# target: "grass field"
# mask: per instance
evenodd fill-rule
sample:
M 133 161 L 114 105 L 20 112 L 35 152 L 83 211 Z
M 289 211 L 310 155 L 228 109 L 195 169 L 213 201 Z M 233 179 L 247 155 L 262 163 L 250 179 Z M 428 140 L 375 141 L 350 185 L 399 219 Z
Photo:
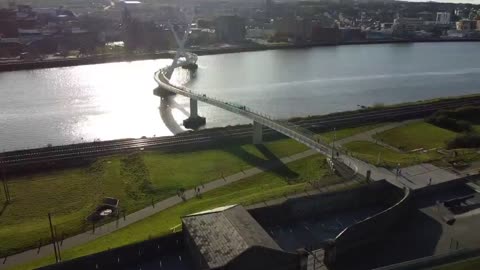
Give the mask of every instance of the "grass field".
M 37 246 L 40 241 L 46 241 L 49 237 L 47 213 L 52 213 L 59 234 L 72 235 L 88 229 L 85 218 L 96 206 L 103 197 L 108 196 L 120 199 L 120 206 L 129 213 L 140 209 L 150 204 L 152 199 L 156 201 L 175 195 L 178 189 L 183 188 L 187 189 L 218 178 L 222 175 L 229 175 L 250 167 L 259 165 L 274 157 L 281 157 L 304 151 L 306 147 L 291 140 L 283 139 L 257 147 L 250 145 L 235 145 L 217 149 L 184 153 L 165 154 L 160 152 L 148 152 L 126 156 L 116 156 L 104 158 L 85 168 L 62 170 L 51 173 L 33 175 L 9 179 L 9 185 L 13 202 L 8 205 L 0 202 L 0 257 Z
M 348 143 L 343 146 L 354 154 L 354 156 L 370 163 L 375 164 L 379 161 L 378 165 L 385 167 L 396 167 L 399 163 L 401 167 L 440 159 L 441 155 L 436 152 L 420 153 L 401 153 L 384 147 L 371 142 L 363 141 L 356 141 Z
M 170 228 L 180 224 L 180 217 L 184 215 L 224 205 L 233 204 L 241 204 L 246 205 L 271 199 L 281 197 L 288 194 L 297 193 L 312 188 L 310 182 L 316 180 L 322 185 L 333 184 L 341 180 L 335 176 L 332 176 L 326 166 L 324 157 L 317 155 L 288 164 L 283 170 L 266 172 L 206 193 L 200 198 L 193 199 L 181 204 L 168 209 L 113 233 L 100 238 L 96 240 L 72 249 L 63 251 L 62 258 L 67 259 L 73 258 L 140 241 L 145 240 L 149 238 L 166 234 L 170 232 Z M 53 257 L 49 257 L 13 269 L 29 269 L 54 262 Z M 283 173 L 286 169 L 297 174 L 297 178 L 288 182 L 283 178 Z
M 7 206 L 0 201 L 0 257 L 27 249 L 36 247 L 42 242 L 48 241 L 49 235 L 47 213 L 51 212 L 59 235 L 70 236 L 89 229 L 90 225 L 85 222 L 85 217 L 95 208 L 102 198 L 107 196 L 118 198 L 121 206 L 128 214 L 150 205 L 152 200 L 158 201 L 174 195 L 181 188 L 187 189 L 251 167 L 258 166 L 269 160 L 298 153 L 308 149 L 305 146 L 289 139 L 283 139 L 264 144 L 264 146 L 242 145 L 228 145 L 218 149 L 181 153 L 144 152 L 140 154 L 116 156 L 102 158 L 88 167 L 69 169 L 8 179 L 13 202 Z M 378 125 L 372 125 L 336 131 L 338 140 L 370 129 Z M 324 136 L 333 138 L 332 133 Z
M 466 260 L 446 265 L 433 268 L 430 270 L 476 270 L 480 269 L 480 257 L 476 257 L 476 258 Z
M 455 137 L 457 133 L 423 122 L 416 122 L 410 124 L 385 131 L 374 136 L 377 139 L 402 150 L 407 150 L 405 151 L 421 148 L 429 149 L 436 148 L 445 148 L 445 142 Z
M 332 142 L 335 136 L 337 141 L 360 133 L 365 132 L 378 127 L 388 124 L 389 123 L 379 123 L 377 124 L 373 124 L 350 128 L 337 130 L 338 131 L 330 131 L 319 135 L 324 141 L 328 142 Z

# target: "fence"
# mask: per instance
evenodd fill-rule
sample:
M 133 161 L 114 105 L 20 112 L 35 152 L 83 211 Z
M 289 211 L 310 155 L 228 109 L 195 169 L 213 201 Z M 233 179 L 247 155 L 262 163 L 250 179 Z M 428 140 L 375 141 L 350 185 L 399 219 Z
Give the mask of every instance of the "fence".
M 94 254 L 39 268 L 45 270 L 66 269 L 73 270 L 96 269 L 122 269 L 126 266 L 131 265 L 136 265 L 154 258 L 159 258 L 162 256 L 182 252 L 184 248 L 183 236 L 181 232 L 177 232 L 169 235 L 113 249 Z
M 405 189 L 402 191 L 399 189 L 392 191 L 385 195 L 392 200 L 398 200 L 395 204 L 387 209 L 371 217 L 352 225 L 341 232 L 334 240 L 329 243 L 325 249 L 325 265 L 334 265 L 336 261 L 341 259 L 341 256 L 358 247 L 364 246 L 381 238 L 389 229 L 398 224 L 399 221 L 407 215 L 410 209 L 411 193 L 409 189 Z
M 328 193 L 319 193 L 308 196 L 304 196 L 282 200 L 275 204 L 267 206 L 263 205 L 254 206 L 249 208 L 250 214 L 263 226 L 267 226 L 275 224 L 282 224 L 311 217 L 317 217 L 321 215 L 326 215 L 333 212 L 358 208 L 370 205 L 384 205 L 389 204 L 387 194 L 396 188 L 386 181 L 382 180 L 353 189 Z
M 404 262 L 392 265 L 381 267 L 373 270 L 411 270 L 427 268 L 438 266 L 458 261 L 476 257 L 480 257 L 480 248 L 475 249 L 463 249 L 443 254 L 426 257 Z

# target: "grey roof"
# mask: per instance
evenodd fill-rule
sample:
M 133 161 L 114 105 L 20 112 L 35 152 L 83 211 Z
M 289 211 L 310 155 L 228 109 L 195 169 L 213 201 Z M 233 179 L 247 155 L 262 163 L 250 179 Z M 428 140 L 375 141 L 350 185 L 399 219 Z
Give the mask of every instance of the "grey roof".
M 210 269 L 220 267 L 225 265 L 246 250 L 253 246 L 258 246 L 278 250 L 282 250 L 249 213 L 240 205 L 225 207 L 195 214 L 183 217 L 182 219 L 184 227 L 187 230 L 196 246 L 207 263 Z

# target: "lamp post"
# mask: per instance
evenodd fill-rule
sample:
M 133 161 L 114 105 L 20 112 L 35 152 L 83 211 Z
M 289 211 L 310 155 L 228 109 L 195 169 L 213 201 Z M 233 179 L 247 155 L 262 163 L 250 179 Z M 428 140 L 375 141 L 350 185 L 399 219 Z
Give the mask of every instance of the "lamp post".
M 332 144 L 332 150 L 331 157 L 333 161 L 334 158 L 334 151 L 335 147 L 336 133 L 336 129 L 335 127 L 333 128 L 334 134 Z

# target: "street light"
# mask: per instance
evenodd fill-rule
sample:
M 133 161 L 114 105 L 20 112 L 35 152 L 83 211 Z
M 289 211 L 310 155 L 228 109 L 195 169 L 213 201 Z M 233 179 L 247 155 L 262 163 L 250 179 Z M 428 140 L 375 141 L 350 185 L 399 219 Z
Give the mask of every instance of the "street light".
M 332 144 L 332 152 L 331 157 L 333 161 L 334 155 L 335 142 L 336 138 L 336 129 L 335 127 L 333 128 L 334 134 Z

